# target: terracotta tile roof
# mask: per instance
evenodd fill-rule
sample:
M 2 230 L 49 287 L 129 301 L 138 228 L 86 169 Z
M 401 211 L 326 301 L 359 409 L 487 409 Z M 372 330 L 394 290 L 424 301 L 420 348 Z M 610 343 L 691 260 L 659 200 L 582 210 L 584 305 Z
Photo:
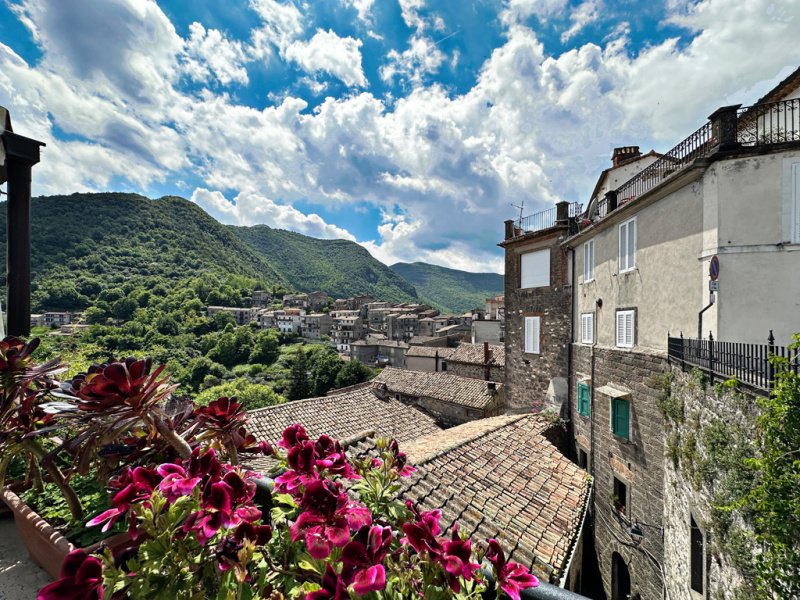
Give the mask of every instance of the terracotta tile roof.
M 342 440 L 371 430 L 379 437 L 393 437 L 402 442 L 440 430 L 431 416 L 393 399 L 381 400 L 371 391 L 371 383 L 328 396 L 301 400 L 255 410 L 249 412 L 248 430 L 260 440 L 266 440 L 271 443 L 279 439 L 283 430 L 292 423 L 301 423 L 312 438 L 325 434 Z
M 484 365 L 484 349 L 483 344 L 461 343 L 455 350 L 449 360 L 452 362 L 480 365 Z M 490 364 L 505 367 L 505 347 L 502 345 L 489 345 L 490 355 Z
M 424 345 L 432 343 L 440 343 L 442 342 L 441 338 L 434 336 L 423 336 L 415 335 L 409 340 L 409 344 L 413 346 L 416 345 Z
M 406 354 L 407 357 L 435 357 L 437 353 L 440 358 L 448 359 L 453 353 L 455 349 L 444 347 L 420 346 L 411 346 Z
M 480 542 L 496 537 L 512 560 L 525 564 L 545 580 L 557 582 L 566 566 L 580 529 L 591 487 L 587 474 L 564 456 L 544 435 L 551 423 L 536 414 L 482 419 L 401 445 L 418 469 L 405 483 L 403 495 L 417 501 L 427 510 L 438 508 L 443 511 L 442 527 L 458 522 L 459 528 Z
M 490 392 L 486 381 L 456 376 L 441 372 L 427 372 L 387 367 L 372 381 L 385 384 L 391 394 L 399 393 L 407 396 L 431 398 L 471 408 L 484 409 L 492 403 L 495 396 Z M 498 391 L 503 388 L 503 383 L 494 383 Z
M 466 328 L 466 326 L 462 324 L 452 324 L 454 325 L 450 325 L 440 328 L 438 331 L 439 333 L 444 332 L 446 333 L 458 329 Z

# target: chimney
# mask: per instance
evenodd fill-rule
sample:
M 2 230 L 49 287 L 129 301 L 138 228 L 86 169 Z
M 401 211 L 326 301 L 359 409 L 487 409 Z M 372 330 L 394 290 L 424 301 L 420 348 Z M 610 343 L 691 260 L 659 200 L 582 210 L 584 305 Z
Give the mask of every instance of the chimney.
M 485 380 L 489 381 L 491 377 L 490 376 L 490 355 L 489 344 L 486 340 L 483 345 L 484 355 L 484 359 L 483 359 L 485 375 Z
M 612 167 L 617 167 L 629 160 L 641 156 L 641 154 L 639 146 L 627 146 L 621 147 L 614 148 L 612 156 Z
M 487 384 L 487 388 L 488 392 L 492 395 L 495 395 L 496 391 L 496 383 L 492 381 L 488 381 Z
M 439 357 L 438 350 L 436 350 L 435 353 L 435 372 L 438 372 L 439 370 Z

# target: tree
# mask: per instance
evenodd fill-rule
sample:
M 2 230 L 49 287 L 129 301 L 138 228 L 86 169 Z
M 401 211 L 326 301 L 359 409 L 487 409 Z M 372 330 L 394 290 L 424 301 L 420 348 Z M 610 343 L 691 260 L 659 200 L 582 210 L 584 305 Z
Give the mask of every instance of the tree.
M 129 297 L 125 297 L 115 301 L 112 305 L 112 313 L 117 319 L 128 320 L 132 317 L 135 311 L 139 306 L 135 300 Z
M 259 331 L 255 336 L 253 343 L 253 348 L 249 358 L 249 363 L 272 364 L 277 360 L 279 353 L 279 341 L 277 331 L 273 329 Z
M 84 317 L 85 323 L 90 324 L 102 324 L 106 322 L 107 316 L 106 312 L 100 308 L 93 306 L 86 309 L 84 313 Z
M 323 396 L 334 387 L 337 376 L 344 365 L 344 363 L 339 357 L 337 353 L 331 350 L 327 352 L 317 352 L 312 362 L 310 385 L 311 383 L 312 393 L 316 396 Z
M 309 397 L 310 391 L 307 369 L 307 362 L 305 353 L 302 348 L 298 348 L 295 359 L 292 365 L 290 379 L 289 387 L 287 391 L 287 396 L 289 400 L 296 400 Z
M 335 385 L 336 389 L 355 385 L 367 381 L 373 377 L 372 371 L 362 363 L 356 360 L 352 360 L 344 365 L 336 376 Z
M 221 397 L 235 397 L 248 411 L 285 402 L 284 398 L 267 385 L 251 383 L 245 379 L 241 378 L 232 382 L 226 383 L 208 388 L 196 396 L 195 401 L 198 405 L 205 405 Z

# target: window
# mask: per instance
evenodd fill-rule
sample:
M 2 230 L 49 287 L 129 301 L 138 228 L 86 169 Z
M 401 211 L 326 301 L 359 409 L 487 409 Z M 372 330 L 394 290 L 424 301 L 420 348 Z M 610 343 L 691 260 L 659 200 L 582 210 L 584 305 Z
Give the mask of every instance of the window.
M 703 534 L 694 519 L 690 514 L 690 559 L 691 589 L 696 592 L 702 594 L 704 587 L 704 579 L 703 575 L 704 571 L 704 545 Z
M 633 348 L 635 341 L 635 310 L 621 310 L 616 312 L 616 347 Z
M 590 240 L 584 243 L 584 283 L 594 280 L 594 240 Z
M 629 440 L 629 424 L 630 404 L 627 399 L 616 397 L 611 397 L 611 430 L 613 434 L 626 440 Z
M 635 269 L 636 235 L 636 219 L 635 217 L 620 224 L 619 229 L 619 272 L 622 273 Z
M 578 448 L 578 466 L 584 470 L 588 470 L 588 455 L 586 451 L 582 448 Z
M 585 313 L 581 315 L 581 343 L 586 344 L 592 344 L 594 341 L 594 313 Z
M 579 382 L 577 389 L 577 405 L 579 414 L 588 417 L 590 414 L 590 388 L 588 383 L 583 382 Z
M 525 353 L 540 354 L 540 333 L 541 317 L 537 316 L 525 316 L 525 336 L 524 343 Z
M 441 370 L 443 371 L 447 371 L 447 363 L 443 361 L 441 364 Z
M 616 477 L 614 477 L 613 490 L 613 497 L 614 508 L 621 513 L 625 513 L 627 505 L 627 485 L 622 481 Z
M 546 287 L 550 285 L 550 249 L 546 249 L 527 253 L 521 255 L 521 265 L 520 288 L 527 288 Z

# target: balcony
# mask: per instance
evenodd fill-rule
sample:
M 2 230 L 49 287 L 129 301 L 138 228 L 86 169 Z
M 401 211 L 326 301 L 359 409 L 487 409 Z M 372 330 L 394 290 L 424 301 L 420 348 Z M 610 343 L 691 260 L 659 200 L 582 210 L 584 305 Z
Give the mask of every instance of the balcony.
M 561 225 L 567 225 L 573 220 L 581 214 L 583 204 L 575 202 L 571 203 L 565 202 L 559 202 L 555 207 L 523 217 L 515 221 L 511 220 L 506 221 L 505 240 L 531 233 L 546 230 Z

